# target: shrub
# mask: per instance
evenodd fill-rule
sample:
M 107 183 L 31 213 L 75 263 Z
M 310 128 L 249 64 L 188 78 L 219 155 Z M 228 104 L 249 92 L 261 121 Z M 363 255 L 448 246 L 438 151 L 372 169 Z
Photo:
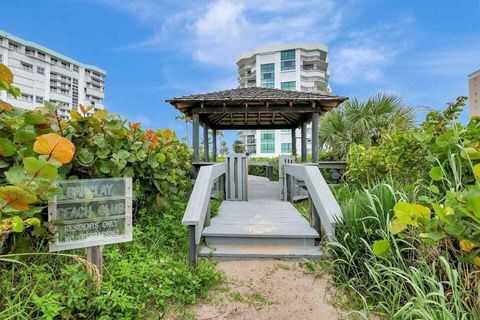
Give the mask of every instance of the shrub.
M 61 120 L 55 105 L 46 102 L 44 106 L 31 110 L 17 109 L 4 102 L 0 102 L 0 252 L 13 249 L 27 251 L 32 239 L 29 232 L 23 232 L 26 227 L 34 226 L 32 237 L 49 236 L 49 226 L 45 222 L 45 204 L 56 192 L 50 182 L 55 179 L 67 179 L 127 176 L 133 178 L 135 209 L 160 204 L 163 199 L 174 194 L 180 194 L 190 187 L 188 178 L 190 169 L 189 152 L 186 145 L 179 142 L 172 130 L 143 130 L 139 123 L 127 123 L 118 116 L 103 110 L 92 111 L 93 107 L 80 106 L 80 112 L 71 110 L 71 120 Z M 18 89 L 10 85 L 14 78 L 6 67 L 0 63 L 0 89 L 6 90 L 15 96 L 19 94 Z M 23 235 L 23 241 L 8 239 L 12 232 Z
M 448 256 L 440 252 L 433 252 L 422 246 L 418 238 L 407 235 L 400 237 L 395 236 L 390 232 L 389 222 L 394 213 L 395 203 L 402 201 L 411 201 L 416 199 L 416 194 L 388 184 L 380 184 L 370 189 L 363 191 L 344 186 L 334 191 L 342 207 L 343 219 L 336 228 L 337 241 L 327 245 L 327 252 L 332 255 L 333 278 L 335 282 L 351 290 L 356 300 L 367 310 L 384 315 L 393 319 L 478 319 L 480 312 L 478 301 L 478 284 L 472 281 L 468 272 L 468 265 L 461 263 L 452 263 Z
M 60 256 L 26 257 L 14 263 L 0 261 L 0 318 L 31 319 L 52 319 L 57 317 L 67 319 L 107 319 L 158 318 L 163 316 L 168 306 L 174 305 L 181 307 L 195 302 L 198 298 L 206 295 L 209 288 L 220 280 L 220 275 L 214 271 L 214 265 L 207 260 L 201 260 L 196 269 L 189 267 L 186 247 L 188 230 L 180 223 L 186 204 L 185 199 L 176 197 L 165 201 L 157 210 L 141 210 L 134 231 L 135 242 L 105 246 L 105 258 L 103 279 L 99 290 L 95 286 L 91 277 L 80 264 L 71 262 Z

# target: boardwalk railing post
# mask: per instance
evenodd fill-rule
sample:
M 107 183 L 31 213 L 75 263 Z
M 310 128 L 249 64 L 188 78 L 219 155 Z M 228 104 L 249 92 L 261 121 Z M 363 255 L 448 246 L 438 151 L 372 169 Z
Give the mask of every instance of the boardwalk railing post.
M 322 234 L 321 222 L 317 209 L 316 209 L 310 194 L 310 192 L 308 196 L 308 201 L 310 209 L 310 224 L 318 233 L 321 239 L 323 235 Z
M 280 155 L 279 158 L 279 183 L 281 187 L 282 188 L 281 193 L 282 200 L 287 201 L 286 193 L 287 195 L 287 193 L 285 189 L 287 185 L 286 182 L 284 165 L 287 164 L 295 163 L 295 156 L 291 155 Z
M 246 154 L 231 154 L 226 157 L 226 165 L 227 197 L 226 195 L 227 200 L 240 201 L 248 201 L 248 160 Z
M 189 264 L 192 266 L 196 266 L 197 262 L 197 249 L 195 233 L 195 226 L 190 224 L 189 229 Z

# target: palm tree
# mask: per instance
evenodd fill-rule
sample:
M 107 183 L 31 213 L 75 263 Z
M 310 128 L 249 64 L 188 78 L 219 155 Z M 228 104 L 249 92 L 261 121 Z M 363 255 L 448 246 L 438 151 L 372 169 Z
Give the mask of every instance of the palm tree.
M 337 109 L 329 112 L 323 117 L 320 120 L 319 140 L 321 145 L 331 150 L 339 158 L 345 158 L 351 144 L 362 144 L 367 146 L 376 145 L 381 136 L 385 133 L 397 130 L 408 130 L 414 127 L 415 119 L 415 114 L 413 109 L 405 106 L 400 98 L 396 96 L 387 94 L 379 94 L 362 102 L 356 99 L 352 99 L 345 102 Z

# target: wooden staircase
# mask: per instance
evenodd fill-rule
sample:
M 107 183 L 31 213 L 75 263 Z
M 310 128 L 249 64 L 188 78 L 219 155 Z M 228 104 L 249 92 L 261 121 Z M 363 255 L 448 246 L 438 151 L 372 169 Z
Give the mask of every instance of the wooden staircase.
M 316 230 L 311 227 L 307 221 L 290 202 L 280 200 L 281 193 L 279 184 L 265 178 L 249 176 L 248 201 L 224 201 L 219 209 L 218 215 L 211 219 L 210 226 L 206 227 L 202 233 L 205 243 L 200 252 L 200 256 L 209 256 L 221 259 L 315 259 L 320 257 L 321 253 L 315 241 L 320 237 Z

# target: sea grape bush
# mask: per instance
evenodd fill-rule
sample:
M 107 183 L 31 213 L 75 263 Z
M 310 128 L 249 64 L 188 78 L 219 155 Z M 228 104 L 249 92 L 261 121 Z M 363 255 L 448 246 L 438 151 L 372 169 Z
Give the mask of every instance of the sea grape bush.
M 58 191 L 50 183 L 55 179 L 68 179 L 127 176 L 133 178 L 133 185 L 136 208 L 158 205 L 164 197 L 180 193 L 189 187 L 186 177 L 189 171 L 189 152 L 187 146 L 179 142 L 172 130 L 142 130 L 140 123 L 128 123 L 117 115 L 109 114 L 104 110 L 97 110 L 91 115 L 92 107 L 81 106 L 79 111 L 71 110 L 71 120 L 64 120 L 59 117 L 56 106 L 47 102 L 42 106 L 28 111 L 15 108 L 6 102 L 0 101 L 0 253 L 9 250 L 25 250 L 19 246 L 29 246 L 31 237 L 50 236 L 49 226 L 45 221 L 47 201 Z M 5 65 L 0 64 L 0 90 L 5 90 L 15 97 L 21 92 L 12 85 L 13 75 Z M 23 241 L 13 241 L 11 237 L 12 232 L 23 237 Z M 32 233 L 23 232 L 27 227 Z
M 421 194 L 415 203 L 403 202 L 397 203 L 394 208 L 394 217 L 390 224 L 391 233 L 401 236 L 414 236 L 433 248 L 432 252 L 448 252 L 455 260 L 472 263 L 480 266 L 480 117 L 472 117 L 466 126 L 456 121 L 466 98 L 460 96 L 456 102 L 449 104 L 444 112 L 435 111 L 429 114 L 419 130 L 414 135 L 416 140 L 429 147 L 423 158 L 430 164 L 425 171 L 426 178 L 419 184 Z

